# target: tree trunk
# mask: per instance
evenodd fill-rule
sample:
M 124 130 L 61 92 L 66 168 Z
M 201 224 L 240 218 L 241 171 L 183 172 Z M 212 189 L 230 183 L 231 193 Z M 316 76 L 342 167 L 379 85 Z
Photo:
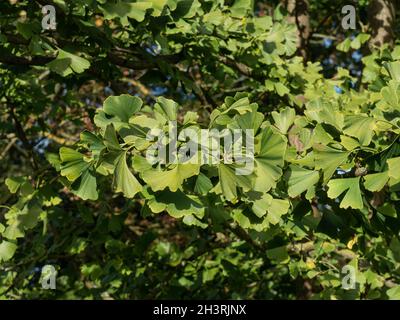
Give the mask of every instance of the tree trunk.
M 308 44 L 309 38 L 311 31 L 310 25 L 309 8 L 309 4 L 308 0 L 286 0 L 286 8 L 289 14 L 289 21 L 296 24 L 297 28 L 297 45 L 298 51 L 304 59 L 306 62 L 308 58 Z
M 371 47 L 379 47 L 386 43 L 393 47 L 394 41 L 394 34 L 395 12 L 395 6 L 393 0 L 371 0 L 368 9 L 369 19 L 371 30 L 371 38 L 369 43 Z

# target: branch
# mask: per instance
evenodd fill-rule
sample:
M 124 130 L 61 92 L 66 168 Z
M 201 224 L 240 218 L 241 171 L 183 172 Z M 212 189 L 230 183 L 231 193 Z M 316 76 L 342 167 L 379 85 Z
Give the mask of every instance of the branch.
M 26 135 L 24 130 L 21 124 L 16 116 L 14 112 L 14 107 L 10 105 L 9 106 L 9 110 L 11 118 L 14 120 L 16 135 L 21 141 L 22 142 L 25 149 L 28 150 L 29 154 L 30 161 L 33 169 L 37 171 L 38 167 L 33 149 L 32 145 L 29 142 Z
M 55 58 L 49 57 L 38 56 L 32 57 L 23 57 L 12 55 L 2 53 L 0 57 L 0 63 L 8 64 L 9 65 L 18 65 L 25 66 L 36 65 L 41 66 L 53 60 Z

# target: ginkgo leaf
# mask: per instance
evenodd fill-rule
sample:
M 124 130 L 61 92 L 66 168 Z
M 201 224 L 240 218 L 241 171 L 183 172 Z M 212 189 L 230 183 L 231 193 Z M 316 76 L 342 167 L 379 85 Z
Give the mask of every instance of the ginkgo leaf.
M 267 216 L 266 217 L 267 221 L 274 225 L 281 221 L 281 217 L 287 213 L 290 207 L 290 202 L 286 199 L 272 199 L 271 203 L 267 210 L 268 212 Z
M 265 193 L 257 199 L 252 200 L 253 204 L 252 205 L 252 211 L 260 218 L 264 216 L 267 212 L 267 211 L 271 204 L 273 197 L 269 194 Z
M 80 180 L 76 181 L 75 182 L 71 187 L 72 192 L 79 197 L 84 200 L 97 200 L 98 198 L 97 185 L 95 176 L 89 171 L 91 170 L 86 170 L 82 175 Z
M 185 215 L 182 220 L 183 223 L 189 226 L 197 226 L 203 229 L 207 228 L 209 225 L 206 223 L 201 222 L 196 216 L 192 215 Z
M 154 106 L 154 111 L 159 115 L 165 119 L 165 121 L 176 121 L 177 117 L 178 104 L 172 100 L 164 98 L 165 97 L 158 97 L 157 102 Z
M 200 172 L 196 180 L 194 191 L 199 194 L 206 195 L 213 187 L 213 185 L 210 179 L 204 174 Z
M 365 43 L 370 37 L 370 35 L 365 33 L 359 33 L 351 42 L 351 48 L 355 49 L 356 50 L 360 49 L 361 45 Z
M 271 128 L 267 128 L 260 136 L 260 149 L 255 158 L 255 167 L 254 171 L 256 175 L 254 183 L 254 190 L 263 192 L 267 192 L 272 188 L 276 186 L 276 181 L 282 176 L 282 167 L 284 163 L 287 145 L 287 143 L 284 137 L 278 133 L 274 133 Z
M 114 151 L 118 152 L 123 150 L 122 149 L 120 145 L 113 125 L 112 124 L 107 126 L 104 135 L 104 143 L 108 150 L 110 151 Z
M 252 184 L 251 175 L 236 175 L 236 167 L 233 165 L 228 165 L 221 163 L 218 167 L 218 171 L 220 182 L 221 189 L 224 196 L 227 200 L 231 201 L 237 199 L 237 188 L 239 187 L 243 189 L 244 191 L 248 191 L 252 189 Z
M 269 227 L 269 223 L 267 219 L 263 217 L 264 218 L 259 218 L 250 211 L 252 210 L 246 211 L 248 210 L 243 210 L 243 208 L 239 208 L 237 209 L 233 209 L 231 214 L 233 219 L 243 228 L 246 229 L 252 229 L 261 232 L 265 230 Z
M 23 185 L 27 183 L 29 184 L 26 177 L 10 177 L 5 180 L 5 183 L 11 193 L 16 193 Z
M 364 115 L 347 115 L 345 118 L 345 123 L 343 132 L 348 135 L 354 137 L 358 139 L 361 145 L 369 145 L 371 141 L 373 134 L 374 134 L 375 122 L 374 118 Z
M 129 169 L 126 160 L 126 151 L 124 151 L 118 156 L 114 174 L 114 184 L 116 192 L 121 192 L 128 198 L 133 198 L 136 194 L 142 190 L 142 186 L 141 185 Z
M 152 10 L 153 8 L 152 16 L 160 16 L 164 8 L 168 1 L 169 0 L 146 0 L 146 2 L 151 2 L 152 4 Z
M 199 174 L 200 164 L 182 163 L 174 164 L 172 169 L 163 170 L 159 169 L 153 169 L 145 171 L 141 174 L 143 179 L 151 188 L 154 191 L 164 190 L 164 189 L 168 188 L 172 191 L 177 191 L 182 185 L 185 179 Z
M 258 112 L 250 112 L 252 113 L 247 113 L 243 115 L 236 115 L 234 118 L 237 123 L 242 130 L 250 129 L 254 130 L 254 134 L 255 134 L 261 125 L 264 119 L 264 117 L 262 113 Z
M 274 87 L 278 95 L 282 97 L 285 95 L 290 93 L 290 91 L 288 87 L 281 82 L 274 82 Z
M 198 122 L 199 116 L 196 112 L 190 111 L 188 111 L 185 115 L 183 121 L 183 125 L 196 124 Z
M 21 229 L 25 230 L 32 229 L 37 225 L 39 218 L 40 214 L 43 212 L 42 208 L 39 204 L 34 201 L 29 203 L 19 212 L 19 213 L 17 217 L 18 224 Z
M 150 196 L 148 201 L 148 205 L 152 212 L 159 213 L 163 211 L 167 211 L 169 215 L 175 218 L 181 218 L 190 215 L 194 215 L 199 218 L 203 217 L 205 212 L 205 208 L 200 201 L 196 196 L 188 195 L 179 190 L 172 192 L 167 189 L 159 192 L 157 192 Z
M 223 194 L 227 200 L 232 200 L 237 198 L 237 190 L 236 177 L 233 170 L 228 167 L 228 166 L 221 164 L 219 167 L 219 176 L 221 189 Z
M 296 114 L 294 109 L 288 107 L 283 110 L 279 112 L 273 111 L 271 114 L 275 122 L 275 125 L 279 130 L 282 134 L 286 134 L 291 125 L 294 123 L 295 118 Z
M 276 262 L 276 263 L 283 264 L 288 263 L 290 260 L 290 256 L 289 258 L 287 247 L 285 246 L 281 246 L 272 249 L 266 250 L 266 254 L 268 258 Z
M 4 262 L 10 260 L 13 256 L 17 248 L 17 245 L 14 243 L 4 240 L 0 243 L 0 262 Z
M 388 71 L 392 79 L 392 80 L 400 82 L 400 61 L 391 61 L 393 62 L 388 62 L 384 63 L 384 66 Z
M 200 9 L 201 11 L 201 3 L 197 0 L 182 0 L 180 1 L 176 1 L 177 5 L 175 10 L 174 11 L 174 16 L 177 17 L 188 18 L 192 18 Z M 169 0 L 171 1 L 169 3 L 173 1 Z
M 363 202 L 359 182 L 360 184 L 360 177 L 351 178 L 333 179 L 327 184 L 329 189 L 327 193 L 329 198 L 334 199 L 338 198 L 342 193 L 346 192 L 345 195 L 340 204 L 340 208 L 344 208 L 363 209 Z
M 350 50 L 351 44 L 351 40 L 350 38 L 346 38 L 345 40 L 338 44 L 336 48 L 337 48 L 338 51 L 347 52 Z
M 380 173 L 369 174 L 365 176 L 364 177 L 364 185 L 367 190 L 374 192 L 382 190 L 384 186 L 385 186 L 389 179 L 389 176 L 387 171 Z
M 118 117 L 122 122 L 128 122 L 131 117 L 140 110 L 143 103 L 141 99 L 135 96 L 132 96 L 125 94 L 118 96 L 111 96 L 107 98 L 104 102 L 103 109 L 106 114 Z
M 343 164 L 347 159 L 350 153 L 351 152 L 345 152 L 341 150 L 335 149 L 331 147 L 319 144 L 313 147 L 315 159 L 315 169 L 319 170 L 320 169 L 323 171 L 324 183 L 327 183 L 339 166 Z
M 61 161 L 64 162 L 69 162 L 83 159 L 83 154 L 73 149 L 66 147 L 61 147 L 59 151 Z
M 304 112 L 307 117 L 319 123 L 324 123 L 329 124 L 333 126 L 339 130 L 343 130 L 342 129 L 344 122 L 344 117 L 343 113 L 338 111 L 332 103 L 325 101 L 321 99 L 317 99 L 310 102 L 307 106 L 307 110 Z
M 84 160 L 84 155 L 75 150 L 70 148 L 65 147 L 61 147 L 59 153 L 60 153 L 60 157 L 63 163 L 60 168 L 61 170 L 61 175 L 66 177 L 70 182 L 74 181 L 81 176 L 81 174 L 89 168 L 91 164 Z
M 73 73 L 81 73 L 90 67 L 90 62 L 84 58 L 66 51 L 59 49 L 58 54 L 56 59 L 48 63 L 47 65 L 52 71 L 56 72 L 62 76 L 67 76 Z
M 237 94 L 236 94 L 234 98 L 230 97 L 226 97 L 225 100 L 225 105 L 229 107 L 221 113 L 226 114 L 237 113 L 241 115 L 243 115 L 249 112 L 254 112 L 257 110 L 253 109 L 257 106 L 255 105 L 250 103 L 249 98 L 246 96 L 240 97 L 239 93 Z M 220 108 L 223 109 L 223 107 Z
M 396 180 L 400 179 L 400 157 L 395 157 L 397 158 L 392 158 L 387 160 L 387 165 L 388 163 L 389 170 L 388 174 L 390 178 L 392 178 Z
M 387 290 L 386 293 L 389 298 L 389 300 L 400 300 L 400 285 L 395 285 L 395 286 Z
M 80 145 L 84 145 L 85 146 L 95 155 L 99 156 L 101 152 L 105 147 L 105 146 L 102 139 L 96 135 L 88 131 L 83 131 L 80 135 Z
M 265 193 L 265 194 L 258 195 L 258 192 L 250 192 L 248 193 L 250 201 L 252 201 L 252 210 L 260 219 L 266 215 L 267 221 L 272 224 L 277 224 L 280 220 L 282 215 L 286 214 L 289 210 L 290 204 L 288 200 L 278 199 L 273 198 L 270 194 Z
M 347 136 L 342 135 L 340 136 L 341 140 L 341 144 L 346 150 L 351 151 L 359 147 L 361 147 L 360 146 L 359 142 L 355 139 Z
M 288 192 L 289 196 L 292 198 L 296 197 L 305 191 L 313 188 L 315 184 L 319 181 L 319 171 L 309 170 L 298 166 L 290 165 L 290 174 L 288 184 L 289 185 Z
M 396 218 L 397 217 L 397 213 L 396 208 L 392 205 L 388 203 L 387 203 L 385 204 L 384 204 L 380 207 L 377 208 L 377 211 L 382 214 L 387 216 Z
M 233 17 L 241 18 L 247 14 L 251 9 L 252 11 L 252 1 L 250 0 L 236 0 L 232 6 L 231 5 L 230 10 L 231 12 Z
M 103 11 L 105 19 L 109 19 L 120 18 L 122 24 L 126 26 L 129 22 L 128 17 L 140 22 L 143 21 L 146 13 L 146 10 L 152 7 L 152 3 L 149 1 L 143 1 L 131 3 L 124 2 L 119 0 L 115 2 L 109 2 L 105 4 L 101 7 Z
M 381 94 L 385 101 L 388 105 L 395 109 L 399 109 L 400 93 L 400 82 L 398 81 L 392 80 L 390 81 L 389 81 L 388 85 L 382 88 L 381 90 Z

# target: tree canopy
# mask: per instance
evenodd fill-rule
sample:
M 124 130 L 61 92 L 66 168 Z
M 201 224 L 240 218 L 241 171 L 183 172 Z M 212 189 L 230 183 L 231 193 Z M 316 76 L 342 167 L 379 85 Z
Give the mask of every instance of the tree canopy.
M 372 0 L 358 1 L 154 0 L 8 0 L 0 5 L 0 298 L 118 299 L 400 299 L 400 48 L 396 42 L 398 32 L 395 23 L 398 6 L 396 1 Z M 187 130 L 252 130 L 254 134 L 254 167 L 251 174 L 237 175 L 238 163 L 171 163 L 146 161 L 146 153 L 156 145 L 147 135 L 155 130 L 153 137 L 168 135 L 170 121 L 175 122 L 180 148 L 188 147 Z M 40 284 L 46 264 L 57 269 L 57 289 L 45 291 Z M 343 29 L 343 6 L 351 4 L 355 9 L 355 29 Z M 345 266 L 351 266 L 356 283 L 347 288 Z M 48 5 L 56 10 L 52 18 Z

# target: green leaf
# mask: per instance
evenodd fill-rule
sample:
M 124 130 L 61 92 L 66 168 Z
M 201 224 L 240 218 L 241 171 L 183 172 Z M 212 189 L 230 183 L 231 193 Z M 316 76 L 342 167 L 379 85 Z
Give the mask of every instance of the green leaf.
M 3 233 L 3 237 L 8 239 L 10 240 L 14 240 L 19 238 L 23 238 L 25 234 L 20 222 L 16 221 L 16 222 L 9 225 Z
M 164 189 L 168 188 L 172 191 L 177 191 L 182 185 L 185 179 L 199 174 L 200 164 L 181 163 L 177 163 L 179 164 L 172 165 L 172 169 L 163 170 L 159 169 L 151 169 L 142 173 L 142 178 L 151 188 L 154 191 L 164 190 Z
M 318 144 L 320 145 L 314 145 L 315 167 L 318 171 L 320 168 L 323 172 L 324 179 L 324 183 L 327 183 L 332 176 L 339 167 L 341 165 L 345 162 L 350 154 L 350 152 L 344 152 L 341 150 L 335 149 L 331 147 Z
M 47 66 L 53 71 L 65 77 L 73 73 L 81 73 L 90 67 L 90 62 L 87 60 L 79 56 L 63 50 L 59 48 L 58 54 L 56 59 L 48 63 Z
M 393 108 L 399 110 L 400 98 L 400 82 L 392 80 L 387 84 L 388 85 L 381 89 L 381 94 L 387 104 Z
M 151 2 L 152 4 L 153 11 L 152 16 L 160 16 L 164 8 L 168 1 L 169 0 L 146 0 L 146 2 Z
M 285 95 L 290 93 L 290 91 L 283 83 L 279 82 L 275 82 L 274 85 L 275 89 L 279 96 L 283 97 Z
M 391 217 L 396 218 L 397 216 L 397 212 L 395 207 L 389 203 L 385 203 L 380 207 L 377 208 L 377 211 L 382 214 Z
M 364 176 L 364 185 L 366 189 L 370 191 L 375 192 L 382 190 L 384 186 L 385 186 L 389 179 L 388 173 L 386 170 L 385 172 L 372 174 L 367 174 L 369 175 Z
M 115 170 L 114 175 L 114 184 L 116 192 L 121 192 L 128 198 L 133 198 L 136 194 L 142 190 L 142 186 L 131 172 L 128 167 L 126 160 L 126 150 L 118 156 Z
M 194 190 L 196 193 L 204 195 L 207 195 L 209 191 L 213 188 L 213 185 L 211 181 L 207 176 L 200 172 L 196 180 L 196 182 Z
M 359 33 L 351 42 L 351 48 L 357 50 L 361 48 L 362 44 L 364 44 L 370 37 L 370 35 L 365 33 Z
M 26 178 L 24 177 L 10 177 L 12 178 L 7 178 L 5 181 L 5 183 L 11 193 L 16 193 L 23 184 L 26 183 Z
M 203 218 L 205 211 L 205 207 L 201 202 L 198 197 L 186 194 L 179 190 L 174 192 L 167 190 L 157 192 L 150 196 L 150 198 L 148 201 L 148 205 L 153 213 L 159 213 L 165 211 L 170 215 L 175 218 L 181 218 L 187 216 L 194 215 L 199 218 Z
M 355 149 L 360 147 L 360 145 L 358 141 L 356 139 L 342 135 L 340 136 L 341 140 L 341 144 L 346 150 L 351 151 Z
M 132 96 L 125 94 L 118 96 L 111 96 L 107 98 L 104 102 L 103 109 L 106 114 L 118 117 L 122 122 L 128 122 L 131 117 L 140 110 L 143 103 L 141 99 L 135 96 Z
M 97 185 L 95 176 L 89 171 L 91 170 L 86 170 L 81 177 L 81 181 L 77 181 L 73 184 L 71 189 L 73 192 L 75 194 L 84 200 L 97 200 L 98 198 Z
M 288 189 L 288 193 L 291 198 L 296 197 L 305 191 L 314 189 L 314 185 L 319 181 L 319 171 L 309 170 L 298 166 L 290 165 L 290 174 L 288 184 L 289 188 Z
M 295 118 L 296 114 L 294 109 L 288 107 L 283 110 L 279 112 L 273 111 L 271 114 L 275 122 L 275 125 L 279 130 L 282 134 L 286 134 L 291 125 L 294 123 Z
M 113 151 L 118 152 L 122 151 L 122 149 L 120 145 L 113 125 L 112 124 L 107 126 L 104 135 L 104 143 L 108 150 L 112 152 Z
M 73 149 L 66 147 L 61 147 L 59 151 L 61 161 L 64 162 L 70 162 L 74 161 L 81 160 L 83 159 L 83 155 L 77 151 Z
M 241 115 L 236 115 L 234 118 L 237 123 L 242 130 L 251 129 L 255 130 L 253 131 L 255 135 L 257 131 L 262 123 L 264 119 L 264 117 L 262 113 L 258 112 L 248 112 L 248 113 Z
M 115 2 L 109 2 L 102 6 L 103 11 L 105 19 L 110 20 L 116 18 L 120 18 L 122 24 L 126 26 L 129 24 L 128 18 L 131 18 L 135 20 L 140 22 L 144 20 L 147 9 L 152 8 L 152 3 L 149 1 L 141 1 L 132 3 L 128 3 L 119 0 Z
M 83 131 L 80 135 L 80 144 L 85 146 L 86 148 L 90 149 L 93 154 L 99 156 L 101 152 L 105 147 L 105 146 L 101 138 L 94 134 L 88 131 Z
M 272 260 L 276 263 L 284 264 L 289 262 L 290 260 L 286 246 L 280 246 L 266 251 L 267 257 Z
M 284 199 L 272 199 L 271 203 L 267 210 L 268 212 L 266 219 L 272 224 L 274 225 L 281 221 L 281 217 L 287 213 L 290 207 L 290 203 L 288 200 Z
M 267 213 L 266 219 L 268 222 L 274 225 L 281 221 L 281 217 L 288 212 L 290 205 L 289 200 L 275 199 L 269 194 L 263 194 L 260 196 L 258 192 L 248 192 L 249 198 L 253 203 L 252 207 L 252 211 L 260 218 L 264 217 Z
M 392 158 L 387 160 L 387 163 L 389 168 L 388 173 L 389 177 L 398 180 L 396 179 L 400 179 L 400 157 L 395 157 L 397 158 Z
M 243 189 L 244 191 L 248 191 L 252 189 L 252 183 L 250 175 L 244 176 L 246 175 L 237 175 L 235 166 L 223 164 L 221 163 L 218 167 L 218 171 L 220 182 L 221 189 L 224 196 L 227 200 L 232 201 L 237 199 L 237 188 L 239 187 Z
M 192 226 L 197 226 L 203 229 L 207 228 L 208 226 L 208 224 L 201 222 L 199 219 L 192 215 L 187 215 L 185 216 L 184 216 L 182 221 L 187 225 Z
M 31 38 L 35 33 L 39 33 L 41 29 L 36 27 L 38 26 L 33 23 L 25 22 L 19 22 L 19 20 L 16 24 L 16 29 L 18 32 L 20 34 L 27 40 Z
M 202 282 L 203 284 L 207 282 L 212 281 L 215 277 L 220 271 L 218 267 L 216 267 L 212 268 L 203 270 L 202 275 Z
M 387 69 L 392 79 L 396 81 L 396 82 L 400 82 L 400 61 L 394 61 L 390 62 L 384 63 L 385 68 Z
M 4 240 L 0 243 L 0 262 L 2 261 L 6 261 L 10 260 L 13 256 L 17 248 L 17 245 L 11 242 Z
M 372 137 L 374 133 L 375 123 L 374 118 L 363 115 L 349 115 L 345 117 L 345 123 L 343 132 L 348 135 L 354 137 L 358 139 L 361 145 L 370 145 Z
M 390 300 L 400 300 L 400 285 L 397 285 L 387 290 L 386 293 L 388 296 Z
M 360 177 L 351 178 L 333 179 L 327 184 L 329 189 L 327 194 L 330 199 L 335 199 L 343 193 L 346 192 L 344 197 L 340 204 L 340 208 L 344 208 L 363 209 L 363 202 L 359 185 L 360 181 Z
M 165 97 L 158 97 L 157 102 L 154 106 L 154 111 L 159 115 L 165 119 L 165 121 L 175 121 L 177 120 L 177 116 L 178 104 L 172 100 L 164 98 Z
M 255 167 L 254 171 L 256 175 L 254 186 L 254 190 L 262 192 L 267 192 L 276 186 L 276 182 L 282 175 L 282 166 L 284 165 L 284 161 L 287 145 L 285 138 L 280 134 L 273 132 L 271 128 L 266 128 L 260 136 L 260 140 L 259 143 L 260 149 L 255 158 Z
M 366 280 L 366 282 L 371 285 L 371 289 L 379 288 L 383 286 L 384 282 L 384 278 L 378 274 L 374 272 L 370 269 L 369 269 L 364 273 Z
M 63 163 L 61 166 L 61 175 L 66 177 L 70 182 L 74 181 L 81 176 L 81 174 L 85 171 L 90 167 L 90 163 L 86 162 L 82 154 L 70 148 L 65 147 L 61 147 L 59 153 L 60 153 L 60 157 Z
M 336 48 L 337 48 L 338 51 L 347 52 L 350 50 L 351 44 L 351 40 L 350 38 L 346 38 L 346 39 L 339 44 L 338 44 Z
M 197 124 L 198 122 L 199 116 L 196 112 L 188 111 L 185 115 L 183 121 L 183 125 L 193 124 Z
M 175 10 L 174 11 L 174 17 L 185 18 L 191 18 L 195 16 L 196 14 L 201 12 L 201 5 L 199 1 L 197 0 L 181 0 L 177 1 L 177 6 Z
M 235 0 L 234 4 L 233 5 L 230 9 L 231 13 L 232 13 L 232 17 L 241 18 L 245 16 L 252 10 L 253 6 L 253 1 L 251 0 Z

